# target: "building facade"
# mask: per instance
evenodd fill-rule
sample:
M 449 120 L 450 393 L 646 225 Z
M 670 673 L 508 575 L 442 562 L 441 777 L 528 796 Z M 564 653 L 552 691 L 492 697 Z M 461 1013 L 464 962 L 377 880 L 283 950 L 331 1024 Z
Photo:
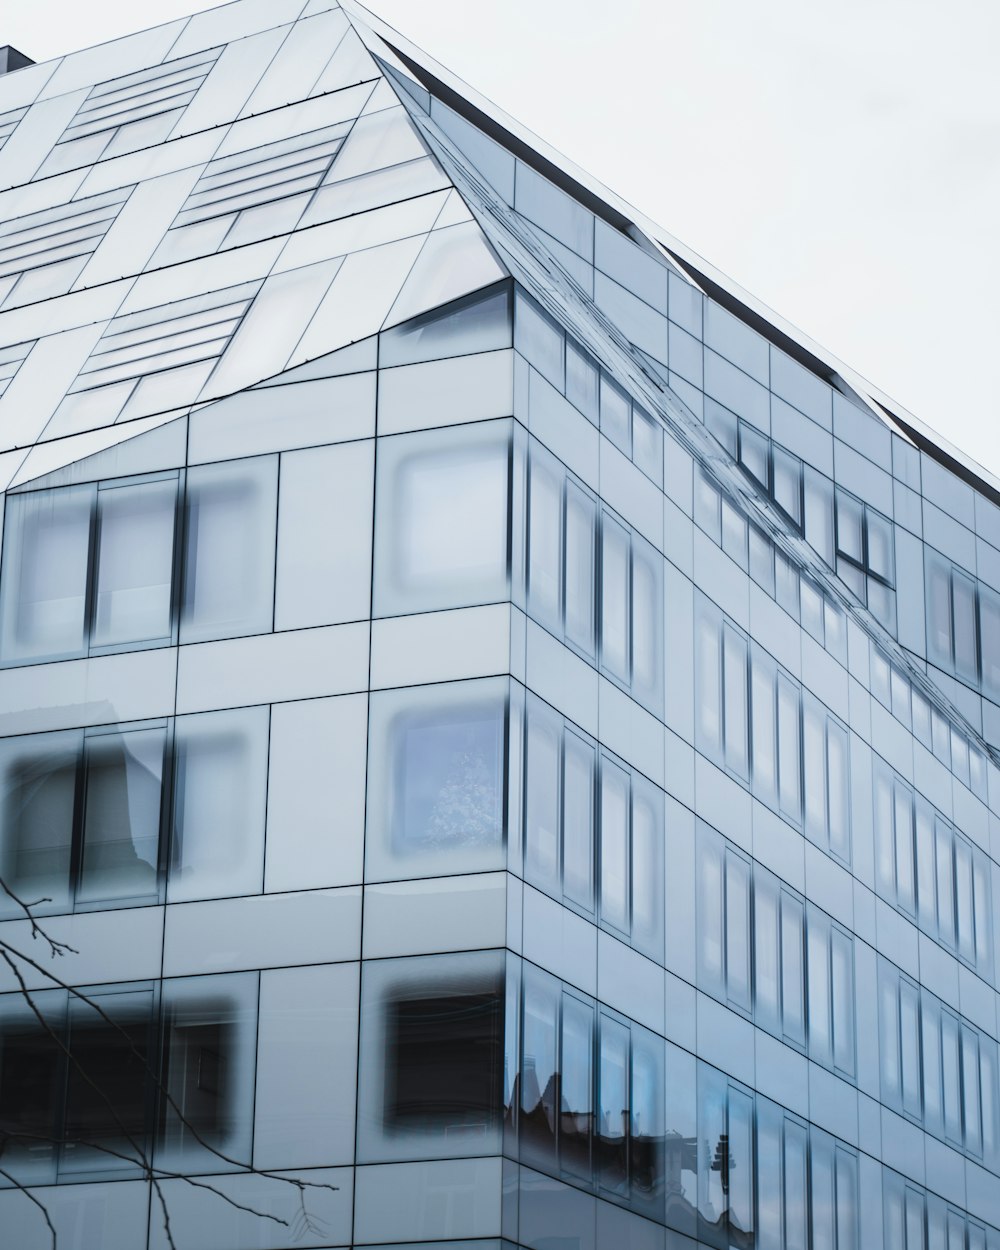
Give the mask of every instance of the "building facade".
M 229 1250 L 405 1245 L 469 1250 L 1000 1250 L 1000 483 L 357 6 L 322 0 L 242 0 L 113 43 L 0 75 L 0 1030 L 0 1244 L 15 1250 Z

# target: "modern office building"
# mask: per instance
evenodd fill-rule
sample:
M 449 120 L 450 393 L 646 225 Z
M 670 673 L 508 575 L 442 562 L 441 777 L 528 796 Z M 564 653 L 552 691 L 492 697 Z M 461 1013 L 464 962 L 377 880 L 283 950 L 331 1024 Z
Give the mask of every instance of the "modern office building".
M 1000 922 L 1000 483 L 359 7 L 326 0 L 243 0 L 39 66 L 6 52 L 0 82 L 0 981 L 0 1246 L 86 1250 L 244 1250 L 408 1246 L 479 1250 L 1000 1250 Z

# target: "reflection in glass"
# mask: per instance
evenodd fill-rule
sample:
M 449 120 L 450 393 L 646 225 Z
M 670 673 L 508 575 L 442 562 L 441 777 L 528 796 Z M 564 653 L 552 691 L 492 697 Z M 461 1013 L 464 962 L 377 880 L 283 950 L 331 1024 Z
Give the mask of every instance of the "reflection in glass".
M 79 653 L 85 645 L 85 617 L 94 491 L 93 486 L 74 486 L 59 490 L 9 496 L 6 506 L 2 567 L 2 654 L 5 661 L 25 661 L 35 658 Z
M 177 478 L 99 490 L 96 606 L 91 641 L 96 646 L 170 638 L 177 482 Z

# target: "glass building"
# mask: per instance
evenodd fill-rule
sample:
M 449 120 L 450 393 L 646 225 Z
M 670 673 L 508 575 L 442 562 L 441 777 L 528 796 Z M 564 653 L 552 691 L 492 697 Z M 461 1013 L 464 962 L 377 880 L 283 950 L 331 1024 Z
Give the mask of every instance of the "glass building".
M 0 717 L 0 1245 L 62 1250 L 217 1250 L 413 1246 L 476 1250 L 1000 1250 L 1000 483 L 359 7 L 326 0 L 243 0 L 42 65 L 0 55 Z

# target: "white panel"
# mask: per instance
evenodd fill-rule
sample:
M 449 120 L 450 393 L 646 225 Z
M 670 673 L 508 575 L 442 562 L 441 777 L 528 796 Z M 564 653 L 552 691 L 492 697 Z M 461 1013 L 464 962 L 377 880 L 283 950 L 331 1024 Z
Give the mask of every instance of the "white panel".
M 506 276 L 506 270 L 500 265 L 477 223 L 469 222 L 440 230 L 436 229 L 430 235 L 385 323 L 393 325 L 453 299 L 467 292 L 478 289 Z
M 388 244 L 349 256 L 345 261 L 311 324 L 289 360 L 289 366 L 301 363 L 374 333 L 381 326 L 385 313 L 402 284 L 414 261 L 423 240 L 418 237 Z
M 337 274 L 342 261 L 332 260 L 270 277 L 265 283 L 233 338 L 203 395 L 203 399 L 230 394 L 271 375 L 281 372 Z
M 334 163 L 328 182 L 333 183 L 426 156 L 427 150 L 403 107 L 397 107 L 361 117 L 355 124 Z
M 265 868 L 266 892 L 355 884 L 362 880 L 366 771 L 367 695 L 359 694 L 336 698 L 316 699 L 275 705 L 272 709 L 271 725 Z
M 77 481 L 91 481 L 178 466 L 184 464 L 185 444 L 185 421 L 165 415 L 159 415 L 118 428 L 111 427 L 43 444 L 32 449 L 10 485 L 19 487 L 31 481 L 34 488 L 44 485 L 64 485 Z M 165 427 L 165 438 L 158 436 L 159 427 Z M 157 442 L 146 441 L 157 437 Z
M 372 527 L 374 479 L 374 439 L 340 446 L 318 447 L 282 455 L 280 471 L 275 614 L 275 629 L 292 629 L 366 619 L 370 616 Z
M 336 48 L 348 28 L 348 21 L 342 10 L 332 10 L 326 13 L 297 22 L 245 106 L 242 115 L 250 115 L 281 107 L 308 94 L 330 59 L 330 50 Z
M 360 953 L 361 888 L 264 895 L 177 904 L 167 907 L 164 931 L 163 976 L 174 976 L 356 960 Z
M 164 648 L 0 670 L 0 734 L 4 735 L 153 718 L 173 713 L 176 660 L 175 651 Z
M 175 21 L 70 54 L 64 58 L 39 95 L 40 100 L 94 85 L 157 65 L 169 56 L 178 55 L 173 49 L 178 37 L 184 29 L 187 18 Z
M 410 430 L 509 416 L 513 414 L 513 351 L 497 351 L 381 370 L 379 376 L 378 435 L 397 433 Z
M 254 1167 L 270 1170 L 282 1167 L 353 1163 L 358 1024 L 359 979 L 358 964 L 330 967 L 313 967 L 264 972 L 261 976 L 255 1100 Z
M 334 91 L 355 83 L 380 77 L 380 71 L 354 30 L 350 29 L 344 36 L 326 67 L 313 87 L 313 93 Z
M 506 943 L 506 873 L 487 873 L 473 876 L 445 877 L 365 886 L 363 958 L 367 959 L 401 955 L 498 948 Z
M 78 289 L 139 273 L 147 263 L 198 178 L 200 167 L 194 167 L 151 179 L 138 185 L 126 202 L 75 284 Z
M 130 278 L 122 282 L 112 283 L 86 291 L 76 292 L 41 303 L 0 313 L 0 345 L 20 343 L 78 327 L 90 327 L 92 323 L 105 320 L 115 315 L 125 294 L 133 284 Z
M 289 31 L 289 27 L 283 26 L 277 29 L 265 29 L 260 33 L 228 43 L 206 79 L 178 123 L 171 138 L 189 134 L 228 122 L 237 116 Z M 280 0 L 273 0 L 271 7 L 275 11 L 281 7 Z M 229 13 L 229 6 L 225 6 L 215 14 Z M 227 32 L 226 39 L 236 38 Z M 197 21 L 196 17 L 191 19 L 191 24 Z
M 276 377 L 259 384 L 259 389 L 264 390 L 310 380 L 323 379 L 376 370 L 377 364 L 377 334 L 340 349 L 316 358 L 310 362 L 287 370 Z M 374 433 L 374 409 L 371 410 L 372 425 L 370 429 L 355 436 L 364 437 Z
M 284 242 L 280 239 L 258 243 L 226 253 L 200 258 L 159 271 L 147 273 L 138 278 L 118 311 L 120 315 L 151 308 L 262 278 L 268 273 Z
M 56 59 L 38 64 L 24 67 L 15 73 L 10 73 L 0 76 L 0 111 L 5 112 L 28 105 L 36 99 L 46 83 L 59 67 L 63 58 Z
M 510 669 L 510 604 L 496 604 L 373 621 L 371 689 L 386 688 L 507 673 Z
M 241 393 L 192 413 L 188 464 L 193 464 L 373 437 L 375 426 L 375 371 L 334 379 L 266 387 Z
M 0 446 L 24 446 L 37 440 L 70 385 L 101 335 L 104 325 L 99 323 L 52 335 L 37 342 L 30 354 L 0 399 Z
M 31 183 L 10 188 L 0 193 L 0 218 L 7 220 L 26 214 L 66 204 L 73 199 L 86 176 L 86 170 L 76 170 Z
M 236 0 L 236 2 L 222 5 L 196 14 L 189 19 L 183 33 L 172 48 L 170 56 L 174 59 L 228 42 L 243 40 L 245 36 L 268 30 L 273 27 L 296 21 L 302 9 L 304 0 Z
M 399 239 L 426 234 L 433 226 L 441 208 L 446 191 L 440 191 L 353 214 L 345 218 L 299 231 L 291 236 L 275 267 L 277 271 L 289 269 L 330 256 L 341 256 Z
M 352 87 L 320 98 L 297 102 L 271 112 L 243 118 L 231 126 L 219 146 L 217 156 L 221 157 L 262 146 L 357 117 L 372 92 L 371 83 Z
M 8 187 L 29 181 L 37 171 L 77 110 L 87 93 L 83 91 L 49 100 L 41 101 L 32 107 L 0 152 L 0 186 Z
M 180 649 L 177 702 L 178 713 L 361 691 L 367 687 L 368 667 L 368 625 L 345 625 L 192 645 Z M 2 694 L 4 673 L 0 673 L 0 690 Z
M 80 196 L 97 194 L 107 190 L 141 182 L 151 177 L 164 175 L 194 166 L 201 166 L 214 156 L 224 130 L 211 130 L 103 161 L 89 170 L 84 170 L 85 180 L 79 192 Z
M 460 224 L 474 219 L 460 193 L 454 189 L 450 194 L 445 206 L 435 224 L 439 230 L 447 226 Z

